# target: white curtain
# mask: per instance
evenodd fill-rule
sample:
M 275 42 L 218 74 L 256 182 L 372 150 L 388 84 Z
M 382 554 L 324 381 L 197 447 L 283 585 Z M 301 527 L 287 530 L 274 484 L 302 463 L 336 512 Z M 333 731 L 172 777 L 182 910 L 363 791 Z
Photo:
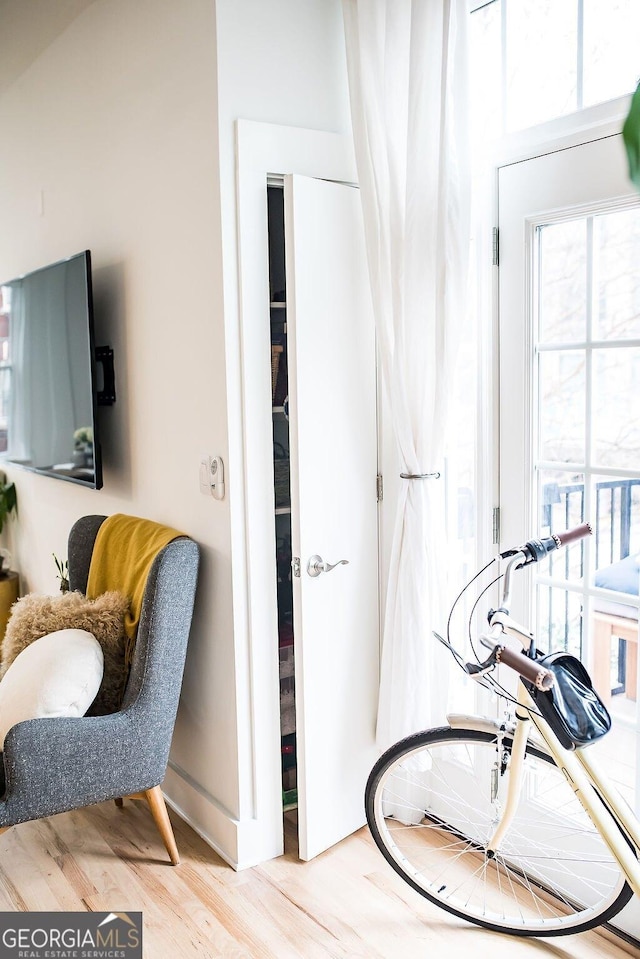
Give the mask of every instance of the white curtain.
M 399 454 L 399 472 L 410 478 L 402 479 L 392 549 L 385 616 L 377 739 L 382 749 L 409 733 L 443 720 L 446 704 L 446 669 L 431 630 L 443 627 L 443 572 L 446 565 L 444 439 L 450 380 L 465 309 L 469 238 L 469 166 L 467 102 L 467 0 L 343 0 L 352 119 L 382 372 Z

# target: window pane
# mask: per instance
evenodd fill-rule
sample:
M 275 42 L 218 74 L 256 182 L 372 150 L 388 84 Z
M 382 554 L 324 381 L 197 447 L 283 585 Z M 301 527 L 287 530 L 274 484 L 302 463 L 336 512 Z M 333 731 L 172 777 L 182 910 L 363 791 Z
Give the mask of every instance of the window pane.
M 596 571 L 605 569 L 629 556 L 637 556 L 640 551 L 640 478 L 597 476 L 593 479 L 592 495 L 591 499 L 593 504 L 589 518 L 594 531 L 593 544 L 594 567 Z M 624 577 L 606 581 L 596 575 L 596 584 L 602 588 L 615 589 L 622 592 L 630 592 L 622 584 L 630 579 L 623 568 L 620 573 Z M 637 596 L 637 584 L 634 579 L 634 586 Z M 627 570 L 634 578 L 636 573 Z
M 540 332 L 539 337 L 541 342 L 585 342 L 586 335 L 586 219 L 579 219 L 540 228 Z
M 539 353 L 539 459 L 561 463 L 565 462 L 582 463 L 585 458 L 585 353 L 576 350 Z
M 593 335 L 595 339 L 606 339 L 640 337 L 640 275 L 638 271 L 640 260 L 640 209 L 634 208 L 627 210 L 594 217 L 594 320 Z
M 557 471 L 542 470 L 539 474 L 539 488 L 538 492 L 539 514 L 538 532 L 543 537 L 575 527 L 585 521 L 585 494 L 584 475 Z M 556 553 L 550 554 L 547 568 L 545 572 L 557 579 L 570 580 L 576 584 L 582 580 L 584 568 L 584 543 L 580 541 Z
M 593 357 L 593 438 L 594 460 L 598 465 L 625 469 L 640 469 L 640 404 L 636 401 L 640 388 L 640 348 L 595 349 Z
M 538 618 L 537 641 L 540 648 L 548 652 L 564 650 L 580 658 L 582 654 L 582 596 L 578 594 L 554 587 L 538 584 Z
M 640 31 L 640 0 L 550 0 L 494 0 L 472 12 L 470 37 L 472 90 L 476 97 L 474 113 L 480 131 L 486 118 L 486 140 L 494 137 L 505 97 L 507 115 L 505 128 L 509 131 L 519 130 L 610 99 L 630 94 L 640 78 L 637 42 Z M 505 90 L 499 80 L 503 57 L 501 6 L 505 11 L 506 35 L 504 45 L 506 51 Z M 583 8 L 583 18 L 578 20 L 579 6 Z M 582 22 L 582 37 L 577 36 Z
M 638 39 L 640 35 L 640 3 L 636 0 L 584 0 L 584 106 L 590 105 L 630 93 L 634 90 L 639 78 L 640 62 L 638 55 Z
M 507 25 L 506 45 L 507 55 L 507 129 L 519 130 L 575 110 L 577 106 L 577 3 L 572 0 L 509 0 L 506 11 Z

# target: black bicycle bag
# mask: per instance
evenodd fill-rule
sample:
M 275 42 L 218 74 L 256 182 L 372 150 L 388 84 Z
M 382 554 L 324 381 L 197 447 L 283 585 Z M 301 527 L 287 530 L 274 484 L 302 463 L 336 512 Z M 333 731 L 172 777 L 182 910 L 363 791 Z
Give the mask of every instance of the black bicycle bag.
M 611 728 L 611 719 L 606 707 L 594 689 L 589 674 L 581 661 L 569 653 L 561 651 L 545 655 L 538 659 L 539 664 L 554 674 L 555 682 L 549 691 L 541 691 L 526 681 L 525 684 L 541 714 L 553 731 L 564 748 L 572 750 L 594 742 L 606 734 Z

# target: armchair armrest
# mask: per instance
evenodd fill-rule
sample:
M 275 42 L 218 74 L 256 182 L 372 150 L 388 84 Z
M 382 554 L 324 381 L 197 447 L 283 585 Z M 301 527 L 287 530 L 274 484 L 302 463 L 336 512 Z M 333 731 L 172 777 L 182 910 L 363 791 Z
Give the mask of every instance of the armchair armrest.
M 0 826 L 6 826 L 149 789 L 161 782 L 166 768 L 166 756 L 158 756 L 145 736 L 141 737 L 132 709 L 104 716 L 73 718 L 38 718 L 19 723 L 10 730 L 5 741 L 4 757 L 6 788 L 5 796 L 0 802 Z

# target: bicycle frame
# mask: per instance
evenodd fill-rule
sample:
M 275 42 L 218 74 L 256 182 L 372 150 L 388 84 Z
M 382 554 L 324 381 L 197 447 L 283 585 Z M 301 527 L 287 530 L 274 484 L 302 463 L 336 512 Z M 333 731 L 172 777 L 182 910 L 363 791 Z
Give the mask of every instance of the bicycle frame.
M 515 719 L 510 768 L 511 774 L 504 808 L 487 848 L 496 851 L 509 828 L 518 805 L 522 783 L 522 771 L 531 722 L 535 724 L 541 741 L 535 745 L 546 749 L 567 779 L 579 800 L 621 868 L 635 894 L 640 896 L 640 862 L 634 853 L 634 849 L 640 853 L 640 822 L 616 789 L 610 786 L 605 775 L 600 772 L 599 765 L 588 753 L 589 747 L 571 751 L 564 748 L 546 722 L 538 715 L 527 715 L 526 719 Z M 447 718 L 452 728 L 475 728 L 481 731 L 497 734 L 505 728 L 495 720 L 468 714 L 449 714 Z M 520 683 L 519 702 L 526 709 L 535 707 L 524 686 Z
M 635 894 L 640 896 L 640 863 L 635 853 L 640 850 L 640 822 L 622 797 L 601 772 L 597 761 L 591 756 L 589 746 L 570 751 L 564 748 L 543 718 L 536 714 L 535 706 L 523 684 L 519 683 L 518 701 L 525 707 L 533 707 L 529 715 L 547 749 L 567 779 L 576 795 L 626 876 Z M 515 738 L 521 736 L 526 740 L 528 733 L 527 722 L 517 719 Z M 515 783 L 516 790 L 520 783 Z
M 640 822 L 630 807 L 601 770 L 589 747 L 568 750 L 563 747 L 551 728 L 539 713 L 523 682 L 519 680 L 515 724 L 511 754 L 509 786 L 502 815 L 487 846 L 490 853 L 497 851 L 516 813 L 522 785 L 522 775 L 528 737 L 533 723 L 546 749 L 562 772 L 610 851 L 619 864 L 635 894 L 640 897 Z M 526 647 L 533 637 L 524 627 L 512 620 L 507 611 L 510 604 L 511 576 L 521 563 L 522 553 L 510 558 L 505 574 L 501 608 L 492 616 L 492 627 L 488 639 L 496 640 L 499 634 L 508 633 Z M 473 717 L 464 717 L 465 722 L 473 721 Z M 450 717 L 451 725 L 455 724 L 456 717 Z

